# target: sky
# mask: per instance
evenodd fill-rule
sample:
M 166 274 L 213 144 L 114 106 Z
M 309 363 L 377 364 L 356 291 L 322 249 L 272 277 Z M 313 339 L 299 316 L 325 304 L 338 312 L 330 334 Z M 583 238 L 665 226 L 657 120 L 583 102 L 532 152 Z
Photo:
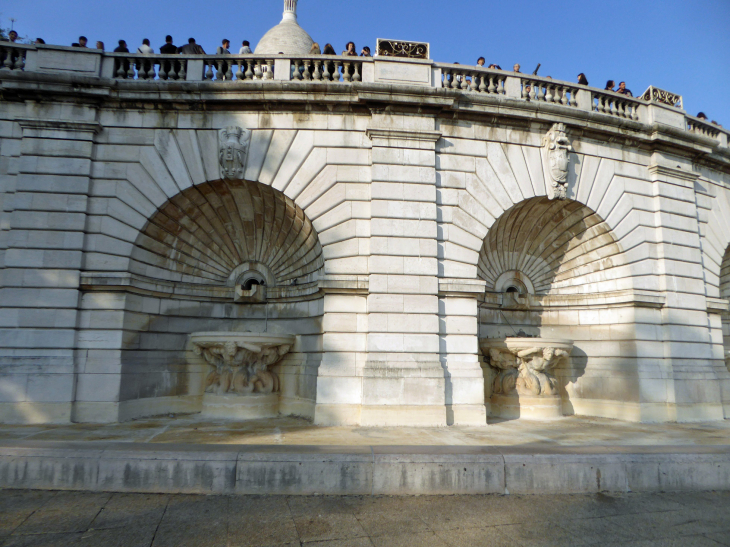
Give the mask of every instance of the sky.
M 730 108 L 727 94 L 730 90 L 730 0 L 569 0 L 562 2 L 527 0 L 370 0 L 366 2 L 344 2 L 333 0 L 299 0 L 299 23 L 319 44 L 332 43 L 339 53 L 350 39 L 360 48 L 366 44 L 374 49 L 377 37 L 429 42 L 434 61 L 474 64 L 479 56 L 506 69 L 520 62 L 523 72 L 531 73 L 538 63 L 542 64 L 539 75 L 575 82 L 578 74 L 584 72 L 592 86 L 603 88 L 607 80 L 624 81 L 636 96 L 651 85 L 683 95 L 686 112 L 695 116 L 700 110 L 730 129 Z M 266 31 L 280 21 L 284 0 L 261 0 L 212 2 L 208 0 L 123 0 L 3 0 L 0 4 L 0 27 L 8 28 L 12 17 L 21 36 L 44 38 L 47 43 L 70 45 L 83 33 L 93 45 L 99 39 L 111 50 L 120 38 L 126 40 L 130 48 L 140 46 L 142 38 L 149 38 L 156 49 L 164 43 L 165 34 L 172 34 L 178 46 L 192 36 L 209 52 L 214 52 L 222 38 L 229 38 L 237 49 L 245 38 L 254 46 Z

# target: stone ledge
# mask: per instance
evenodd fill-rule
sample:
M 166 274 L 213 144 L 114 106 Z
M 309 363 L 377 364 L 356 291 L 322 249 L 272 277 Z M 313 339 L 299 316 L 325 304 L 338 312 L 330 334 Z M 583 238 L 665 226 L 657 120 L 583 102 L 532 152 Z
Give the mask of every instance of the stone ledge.
M 570 309 L 575 308 L 579 309 L 599 307 L 625 307 L 629 306 L 638 307 L 661 308 L 666 305 L 666 294 L 660 291 L 640 290 L 628 290 L 608 292 L 598 294 L 574 294 L 524 295 L 516 298 L 517 304 L 525 309 L 556 308 Z M 503 308 L 503 293 L 486 292 L 482 300 L 482 306 L 488 308 Z
M 0 442 L 0 488 L 46 489 L 162 493 L 302 495 L 321 494 L 335 495 L 538 494 L 730 490 L 730 446 L 599 446 L 581 447 L 395 446 L 272 446 L 144 444 L 113 442 L 66 443 L 23 441 Z

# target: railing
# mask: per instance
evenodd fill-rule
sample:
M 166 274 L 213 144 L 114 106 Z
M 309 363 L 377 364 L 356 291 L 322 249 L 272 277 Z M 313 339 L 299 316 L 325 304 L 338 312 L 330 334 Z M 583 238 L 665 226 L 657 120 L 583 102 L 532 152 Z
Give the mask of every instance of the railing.
M 0 70 L 25 70 L 26 51 L 31 47 L 25 45 L 12 43 L 13 42 L 0 42 Z
M 722 129 L 718 126 L 695 117 L 686 116 L 687 130 L 693 133 L 701 136 L 715 139 L 719 138 Z
M 520 76 L 521 96 L 524 100 L 560 104 L 564 106 L 578 107 L 577 95 L 579 90 L 577 86 L 571 85 L 564 82 L 557 82 L 547 78 L 541 78 L 534 76 L 524 77 Z
M 288 58 L 281 56 L 239 55 L 146 55 L 119 53 L 105 55 L 114 59 L 113 77 L 117 79 L 159 80 L 178 79 L 186 79 L 190 71 L 196 70 L 201 71 L 195 80 L 226 81 L 286 80 L 301 81 L 362 82 L 363 64 L 372 60 L 358 57 L 316 55 Z
M 442 71 L 442 87 L 480 93 L 499 94 L 503 95 L 506 93 L 505 88 L 505 83 L 507 74 L 501 71 L 495 71 L 478 67 L 469 67 L 456 64 L 438 64 Z
M 644 101 L 610 91 L 591 90 L 591 108 L 593 111 L 618 117 L 639 121 L 639 107 L 645 104 Z
M 643 123 L 667 123 L 668 115 L 672 124 L 683 123 L 689 133 L 716 140 L 721 147 L 727 148 L 730 132 L 700 119 L 687 116 L 680 110 L 682 97 L 654 88 L 647 89 L 646 97 L 635 98 L 586 86 L 518 73 L 457 64 L 434 63 L 427 60 L 386 57 L 371 58 L 321 55 L 307 56 L 273 55 L 174 55 L 123 53 L 109 53 L 89 48 L 80 49 L 60 46 L 30 45 L 0 42 L 0 74 L 17 71 L 75 74 L 121 80 L 164 81 L 180 81 L 245 82 L 291 81 L 305 83 L 325 82 L 350 83 L 383 83 L 389 85 L 412 85 L 438 87 L 486 97 L 498 95 L 508 100 L 560 106 Z

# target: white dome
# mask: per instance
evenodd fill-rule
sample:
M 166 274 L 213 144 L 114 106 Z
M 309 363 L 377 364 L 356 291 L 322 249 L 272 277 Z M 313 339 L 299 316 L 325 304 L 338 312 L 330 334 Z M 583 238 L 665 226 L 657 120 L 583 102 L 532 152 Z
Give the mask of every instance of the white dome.
M 268 31 L 259 42 L 255 50 L 254 54 L 264 54 L 268 55 L 281 53 L 289 55 L 307 55 L 310 51 L 313 44 L 313 40 L 305 30 L 301 28 L 297 22 L 296 8 L 298 0 L 285 0 L 284 14 L 282 20 L 279 24 Z

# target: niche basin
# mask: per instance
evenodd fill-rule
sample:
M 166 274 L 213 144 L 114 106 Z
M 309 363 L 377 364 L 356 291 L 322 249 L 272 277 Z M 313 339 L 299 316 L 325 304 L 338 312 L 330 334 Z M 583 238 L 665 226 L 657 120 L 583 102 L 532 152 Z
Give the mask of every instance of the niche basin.
M 485 395 L 491 394 L 491 416 L 509 419 L 521 418 L 538 420 L 559 418 L 563 416 L 561 398 L 558 392 L 557 381 L 552 372 L 556 366 L 569 360 L 573 345 L 573 340 L 559 339 L 518 337 L 514 338 L 480 338 L 480 347 L 489 366 L 485 373 Z
M 189 335 L 195 353 L 203 358 L 211 368 L 205 380 L 202 414 L 209 417 L 232 419 L 252 419 L 278 416 L 279 408 L 279 377 L 270 368 L 281 360 L 290 350 L 296 340 L 295 336 L 244 332 L 200 332 Z

